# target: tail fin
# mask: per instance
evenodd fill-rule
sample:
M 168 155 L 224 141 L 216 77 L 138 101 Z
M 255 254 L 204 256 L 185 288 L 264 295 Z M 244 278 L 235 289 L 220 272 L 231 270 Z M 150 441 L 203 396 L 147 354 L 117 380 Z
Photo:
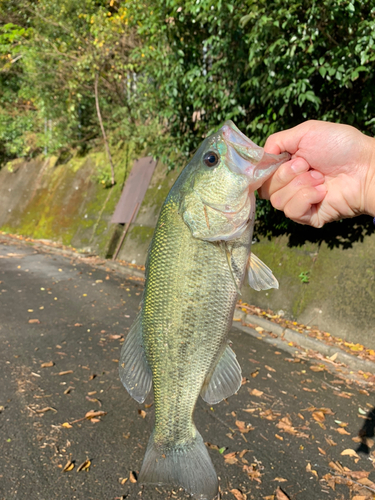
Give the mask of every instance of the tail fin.
M 168 447 L 167 449 L 159 446 L 155 443 L 152 435 L 150 439 L 140 473 L 139 478 L 139 483 L 165 484 L 182 487 L 197 500 L 212 500 L 218 493 L 218 479 L 206 447 L 200 434 L 196 430 L 196 435 L 193 441 L 185 445 L 179 445 L 173 448 Z

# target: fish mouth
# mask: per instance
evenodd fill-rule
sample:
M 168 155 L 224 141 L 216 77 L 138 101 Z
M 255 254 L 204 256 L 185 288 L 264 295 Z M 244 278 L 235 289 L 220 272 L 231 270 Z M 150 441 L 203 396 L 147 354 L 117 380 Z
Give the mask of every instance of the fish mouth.
M 263 148 L 258 146 L 241 132 L 231 120 L 227 120 L 221 129 L 223 139 L 227 145 L 227 150 L 226 157 L 229 168 L 234 172 L 249 177 L 251 183 L 259 184 L 259 186 L 273 174 L 280 165 L 290 159 L 291 155 L 287 152 L 276 155 L 266 153 Z

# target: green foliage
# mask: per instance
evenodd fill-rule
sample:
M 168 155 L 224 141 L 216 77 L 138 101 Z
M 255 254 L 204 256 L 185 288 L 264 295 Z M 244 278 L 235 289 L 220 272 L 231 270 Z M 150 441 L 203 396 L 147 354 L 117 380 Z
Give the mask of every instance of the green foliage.
M 182 3 L 176 0 L 82 0 L 16 0 L 12 2 L 0 0 L 0 158 L 31 155 L 46 150 L 50 153 L 65 148 L 86 149 L 102 141 L 95 103 L 94 80 L 99 77 L 99 101 L 105 129 L 112 147 L 131 140 L 136 147 L 134 154 L 148 152 L 168 163 L 171 168 L 187 159 L 206 135 L 227 119 L 233 119 L 240 129 L 261 145 L 270 133 L 293 126 L 309 118 L 350 123 L 369 135 L 375 135 L 375 8 L 373 0 L 228 0 L 187 0 Z M 258 204 L 258 231 L 262 234 L 291 233 L 295 227 L 263 201 Z

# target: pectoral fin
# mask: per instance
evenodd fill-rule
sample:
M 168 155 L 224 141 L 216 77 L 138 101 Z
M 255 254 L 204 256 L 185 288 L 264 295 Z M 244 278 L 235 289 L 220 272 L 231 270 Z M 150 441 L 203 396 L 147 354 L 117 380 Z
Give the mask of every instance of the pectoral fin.
M 258 291 L 262 290 L 266 290 L 272 288 L 279 289 L 279 284 L 277 280 L 272 273 L 271 269 L 270 269 L 257 257 L 251 252 L 248 263 L 248 278 L 249 284 L 253 289 Z
M 208 376 L 202 388 L 200 395 L 208 404 L 215 404 L 232 395 L 238 391 L 241 386 L 242 380 L 241 368 L 232 349 L 228 345 L 225 349 L 214 370 L 211 375 Z
M 131 396 L 139 403 L 143 403 L 147 396 L 152 386 L 152 373 L 146 359 L 145 351 L 143 345 L 142 334 L 141 313 L 138 314 L 130 330 L 121 350 L 119 365 L 119 373 L 121 381 Z

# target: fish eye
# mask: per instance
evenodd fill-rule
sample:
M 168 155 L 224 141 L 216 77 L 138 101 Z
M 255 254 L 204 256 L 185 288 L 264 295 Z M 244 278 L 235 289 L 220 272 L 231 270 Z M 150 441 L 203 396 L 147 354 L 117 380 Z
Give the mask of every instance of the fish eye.
M 216 166 L 219 162 L 220 158 L 218 154 L 216 152 L 210 151 L 204 154 L 203 161 L 207 167 L 212 167 Z

